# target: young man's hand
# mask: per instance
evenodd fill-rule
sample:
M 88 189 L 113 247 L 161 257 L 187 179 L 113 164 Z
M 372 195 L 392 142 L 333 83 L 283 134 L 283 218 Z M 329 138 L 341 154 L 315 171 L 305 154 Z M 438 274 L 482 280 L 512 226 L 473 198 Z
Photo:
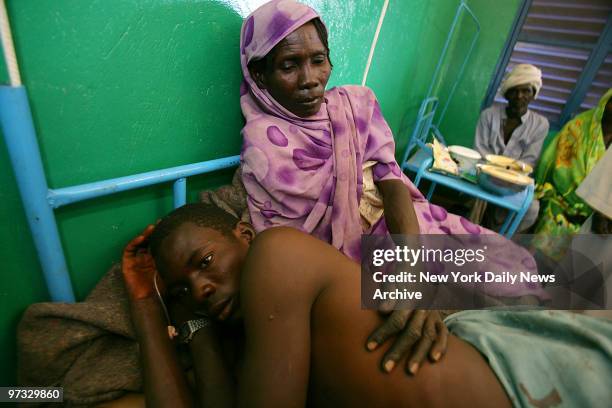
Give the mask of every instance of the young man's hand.
M 148 240 L 155 227 L 154 225 L 149 225 L 141 234 L 137 236 L 128 243 L 123 252 L 122 261 L 122 271 L 127 290 L 131 300 L 140 300 L 152 297 L 156 295 L 154 283 L 156 272 L 155 264 L 152 256 L 148 248 Z M 163 290 L 163 284 L 160 278 L 157 276 L 157 283 L 160 290 Z

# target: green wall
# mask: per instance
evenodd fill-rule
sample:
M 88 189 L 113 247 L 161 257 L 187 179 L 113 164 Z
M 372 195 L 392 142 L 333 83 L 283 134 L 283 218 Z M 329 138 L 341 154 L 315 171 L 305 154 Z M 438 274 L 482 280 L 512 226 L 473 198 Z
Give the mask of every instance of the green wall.
M 7 0 L 7 5 L 24 83 L 28 91 L 44 165 L 50 187 L 55 188 L 236 154 L 240 146 L 240 131 L 243 121 L 238 104 L 238 91 L 241 78 L 238 60 L 239 30 L 244 13 L 262 1 L 236 0 Z M 398 142 L 398 152 L 404 146 L 420 101 L 427 89 L 458 0 L 405 1 L 391 0 L 367 81 L 375 91 Z M 113 262 L 118 262 L 122 245 L 142 227 L 171 209 L 171 187 L 162 186 L 68 206 L 57 212 L 58 223 L 77 297 L 81 300 Z M 28 304 L 48 300 L 4 143 L 0 141 L 0 255 L 4 263 L 0 277 L 0 362 L 0 385 L 15 384 L 16 348 L 13 334 L 20 315 Z M 482 23 L 481 39 L 442 124 L 450 142 L 470 144 L 479 108 L 520 0 L 497 2 L 468 0 Z M 310 0 L 309 4 L 320 10 L 329 28 L 334 70 L 330 85 L 360 84 L 383 0 Z M 190 180 L 190 196 L 193 201 L 198 190 L 228 182 L 231 170 Z M 451 78 L 454 57 L 464 46 L 460 36 L 443 71 Z M 5 70 L 0 67 L 0 81 L 7 83 Z M 452 79 L 443 78 L 441 93 Z
M 372 70 L 367 84 L 374 89 L 381 103 L 384 114 L 396 137 L 398 157 L 402 154 L 413 127 L 421 101 L 425 97 L 459 2 L 450 0 L 410 1 L 395 1 L 391 0 L 375 56 Z M 487 0 L 467 0 L 468 4 L 478 18 L 481 26 L 478 42 L 457 87 L 441 125 L 441 131 L 449 144 L 460 144 L 471 146 L 481 105 L 520 4 L 522 0 L 493 1 Z M 441 79 L 435 87 L 443 105 L 458 74 L 461 62 L 468 51 L 470 38 L 475 31 L 472 20 L 461 19 L 456 34 L 456 40 L 444 60 Z

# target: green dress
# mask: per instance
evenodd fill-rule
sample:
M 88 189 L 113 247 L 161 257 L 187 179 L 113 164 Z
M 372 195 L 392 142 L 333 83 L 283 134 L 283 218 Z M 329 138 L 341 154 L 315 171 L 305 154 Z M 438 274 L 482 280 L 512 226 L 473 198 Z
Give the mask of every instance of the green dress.
M 562 257 L 572 236 L 579 231 L 582 224 L 592 213 L 592 209 L 579 197 L 575 194 L 576 189 L 593 168 L 597 162 L 605 153 L 605 147 L 602 128 L 602 119 L 607 102 L 612 96 L 612 89 L 608 89 L 596 107 L 580 114 L 566 124 L 546 149 L 540 159 L 535 177 L 537 185 L 535 195 L 540 201 L 540 211 L 535 230 L 533 245 L 545 254 L 555 259 Z

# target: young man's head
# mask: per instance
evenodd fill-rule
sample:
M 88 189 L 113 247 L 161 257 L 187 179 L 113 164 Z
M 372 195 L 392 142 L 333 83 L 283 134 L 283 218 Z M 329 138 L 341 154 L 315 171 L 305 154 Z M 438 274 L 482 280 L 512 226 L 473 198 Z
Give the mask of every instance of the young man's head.
M 165 217 L 156 227 L 150 239 L 150 248 L 158 270 L 167 288 L 168 295 L 181 301 L 190 302 L 196 312 L 221 320 L 232 319 L 238 317 L 240 275 L 250 243 L 255 236 L 255 232 L 250 224 L 242 222 L 214 205 L 199 203 L 186 205 L 175 210 Z

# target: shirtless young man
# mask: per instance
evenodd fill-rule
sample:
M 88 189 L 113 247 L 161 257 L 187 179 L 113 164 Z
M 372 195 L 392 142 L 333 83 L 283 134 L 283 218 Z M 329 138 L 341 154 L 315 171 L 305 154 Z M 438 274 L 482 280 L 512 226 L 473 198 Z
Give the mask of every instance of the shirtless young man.
M 509 400 L 495 375 L 479 352 L 467 343 L 453 336 L 448 337 L 448 353 L 437 364 L 423 363 L 418 376 L 408 377 L 402 372 L 383 373 L 376 364 L 385 351 L 383 346 L 370 353 L 366 352 L 363 340 L 382 319 L 375 311 L 361 310 L 359 266 L 328 244 L 293 229 L 275 228 L 257 235 L 249 224 L 215 214 L 216 207 L 200 205 L 211 214 L 210 220 L 185 221 L 176 215 L 181 209 L 174 212 L 156 227 L 150 226 L 126 247 L 123 258 L 123 271 L 131 301 L 132 318 L 141 347 L 145 392 L 148 406 L 194 406 L 197 399 L 199 406 L 300 407 L 308 405 L 319 407 L 362 406 L 391 407 L 426 406 L 510 406 Z M 153 285 L 157 268 L 165 285 L 161 290 L 185 306 L 184 318 L 195 319 L 204 315 L 212 316 L 212 323 L 192 333 L 189 348 L 193 358 L 196 380 L 195 393 L 191 392 L 168 335 L 165 318 Z M 223 354 L 218 331 L 231 325 L 244 326 L 245 342 L 236 382 Z M 155 262 L 144 245 L 150 240 Z M 447 330 L 441 325 L 427 330 Z

